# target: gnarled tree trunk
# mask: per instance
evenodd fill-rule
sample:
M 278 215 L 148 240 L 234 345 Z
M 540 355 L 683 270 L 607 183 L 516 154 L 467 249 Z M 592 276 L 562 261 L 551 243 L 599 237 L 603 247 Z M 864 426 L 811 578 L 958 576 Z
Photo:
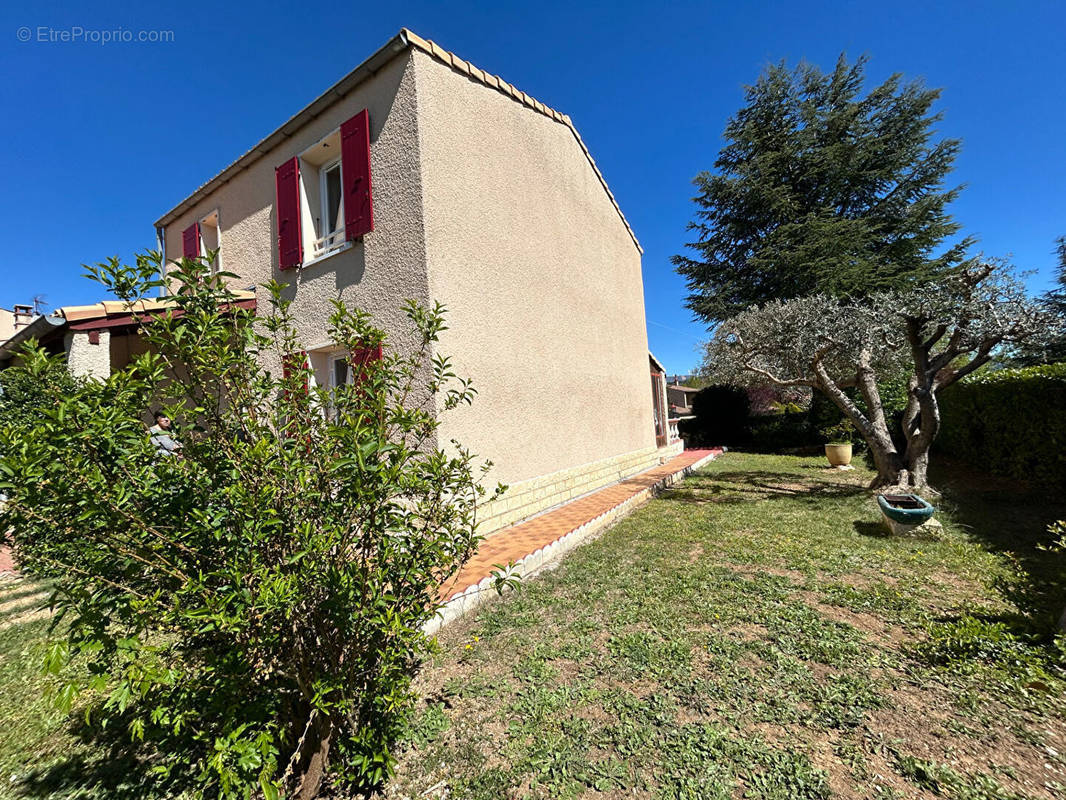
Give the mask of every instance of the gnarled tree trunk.
M 298 800 L 313 800 L 318 796 L 328 765 L 329 754 L 334 727 L 333 720 L 316 712 L 312 712 L 313 716 L 309 722 L 304 736 L 297 746 L 297 751 L 293 754 L 294 766 L 292 784 L 294 788 L 292 796 Z
M 927 462 L 928 450 L 919 458 L 917 450 L 900 453 L 890 433 L 881 398 L 876 383 L 876 375 L 870 364 L 870 354 L 864 351 L 860 357 L 855 383 L 863 397 L 867 408 L 867 414 L 863 413 L 855 403 L 829 376 L 820 362 L 813 363 L 812 368 L 817 378 L 816 388 L 821 391 L 834 403 L 861 434 L 870 450 L 878 474 L 870 487 L 899 486 L 916 489 L 925 487 L 925 466 Z

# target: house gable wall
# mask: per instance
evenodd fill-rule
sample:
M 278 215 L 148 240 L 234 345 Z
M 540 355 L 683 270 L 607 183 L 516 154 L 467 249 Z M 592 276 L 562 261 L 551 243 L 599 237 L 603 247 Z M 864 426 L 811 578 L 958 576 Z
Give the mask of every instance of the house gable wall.
M 471 377 L 479 393 L 473 404 L 444 416 L 439 441 L 455 439 L 496 464 L 491 478 L 514 485 L 513 497 L 485 511 L 494 528 L 658 462 L 651 404 L 639 247 L 567 118 L 539 112 L 502 90 L 450 66 L 421 48 L 410 48 L 298 129 L 267 153 L 166 224 L 166 256 L 180 257 L 182 230 L 218 209 L 224 271 L 238 273 L 237 288 L 259 285 L 272 278 L 291 284 L 292 313 L 308 350 L 324 345 L 332 298 L 370 311 L 402 348 L 414 342 L 399 306 L 404 298 L 441 301 L 449 308 L 448 325 L 437 350 L 452 357 L 457 374 Z M 362 108 L 369 108 L 375 230 L 348 249 L 301 270 L 279 270 L 274 213 L 274 168 L 327 136 Z M 261 296 L 260 314 L 269 311 Z
M 417 79 L 430 295 L 452 310 L 438 349 L 453 359 L 457 374 L 470 377 L 479 393 L 474 403 L 445 417 L 439 436 L 442 442 L 453 438 L 495 462 L 494 479 L 512 483 L 655 447 L 639 249 L 570 127 L 549 116 L 534 112 L 511 97 L 419 51 L 414 52 Z

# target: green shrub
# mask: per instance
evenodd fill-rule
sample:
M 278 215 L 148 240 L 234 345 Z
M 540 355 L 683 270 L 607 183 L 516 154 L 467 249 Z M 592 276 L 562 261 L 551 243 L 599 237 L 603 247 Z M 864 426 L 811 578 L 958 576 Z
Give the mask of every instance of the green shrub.
M 841 419 L 841 421 L 834 425 L 825 428 L 820 431 L 822 437 L 827 444 L 851 444 L 857 441 L 861 441 L 861 437 L 853 423 L 846 419 Z
M 734 446 L 745 442 L 749 435 L 747 426 L 750 409 L 748 394 L 744 389 L 730 386 L 717 385 L 706 387 L 694 395 L 692 405 L 695 419 L 683 420 L 679 423 L 679 430 L 689 441 L 690 445 L 701 446 Z
M 75 391 L 82 383 L 71 376 L 63 360 L 58 359 L 33 359 L 23 368 L 9 368 L 0 372 L 0 424 L 31 427 L 47 415 L 47 411 L 57 404 L 56 397 L 61 397 Z
M 1066 363 L 982 373 L 964 380 L 944 391 L 940 401 L 942 427 L 936 443 L 938 450 L 975 464 L 993 474 L 1059 487 L 1066 485 Z
M 0 424 L 0 487 L 11 497 L 0 519 L 0 531 L 15 530 L 14 548 L 25 571 L 54 580 L 56 606 L 67 622 L 49 652 L 47 667 L 63 683 L 57 699 L 68 710 L 79 693 L 90 726 L 129 732 L 159 773 L 189 780 L 198 795 L 217 797 L 312 797 L 323 782 L 364 788 L 381 783 L 391 768 L 390 749 L 412 705 L 411 671 L 430 643 L 421 628 L 438 609 L 437 585 L 468 558 L 476 544 L 476 505 L 483 494 L 474 457 L 454 443 L 446 450 L 436 444 L 437 415 L 472 400 L 473 388 L 455 377 L 446 358 L 431 354 L 443 325 L 442 309 L 406 304 L 412 334 L 405 350 L 395 350 L 367 314 L 336 303 L 327 334 L 337 351 L 351 353 L 356 379 L 331 389 L 315 386 L 277 283 L 256 314 L 239 308 L 204 258 L 179 262 L 167 271 L 168 293 L 181 314 L 156 316 L 142 326 L 151 348 L 105 381 L 53 390 L 33 426 Z M 129 268 L 115 261 L 96 267 L 96 277 L 128 302 L 158 288 L 159 257 L 153 253 Z M 141 420 L 146 408 L 161 407 L 176 423 L 181 455 L 163 455 L 155 449 Z M 45 352 L 30 350 L 25 375 L 55 366 Z M 364 358 L 383 345 L 383 359 Z
M 752 418 L 750 422 L 752 448 L 759 452 L 775 452 L 821 446 L 821 441 L 818 432 L 812 425 L 807 412 L 796 414 L 779 414 Z

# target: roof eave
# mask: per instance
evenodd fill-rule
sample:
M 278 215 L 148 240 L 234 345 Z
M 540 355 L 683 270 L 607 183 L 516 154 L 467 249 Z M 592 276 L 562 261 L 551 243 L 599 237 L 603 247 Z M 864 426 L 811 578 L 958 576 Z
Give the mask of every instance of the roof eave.
M 364 81 L 375 74 L 397 55 L 410 47 L 410 41 L 407 29 L 403 29 L 392 37 L 378 50 L 283 124 L 156 221 L 155 228 L 165 226 L 198 203 L 202 199 L 230 181 L 280 144 L 323 113 L 337 101 L 342 99 Z
M 15 333 L 0 345 L 0 358 L 10 358 L 23 343 L 32 338 L 42 340 L 45 335 L 60 331 L 66 326 L 67 322 L 64 318 L 52 315 L 38 317 L 26 326 Z

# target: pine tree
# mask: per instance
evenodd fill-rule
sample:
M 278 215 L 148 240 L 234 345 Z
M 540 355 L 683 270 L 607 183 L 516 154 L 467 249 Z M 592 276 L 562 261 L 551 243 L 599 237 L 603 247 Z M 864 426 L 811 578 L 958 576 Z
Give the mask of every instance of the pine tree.
M 1066 318 L 1066 236 L 1056 239 L 1056 250 L 1058 257 L 1058 264 L 1056 282 L 1056 287 L 1045 294 L 1044 299 L 1050 310 L 1061 317 Z
M 1046 343 L 1042 348 L 1032 349 L 1025 353 L 1029 358 L 1020 360 L 1026 365 L 1061 362 L 1066 361 L 1066 236 L 1056 239 L 1056 250 L 1058 261 L 1056 287 L 1042 295 L 1042 301 L 1049 312 L 1053 315 L 1057 324 L 1048 337 Z
M 790 71 L 783 62 L 769 67 L 747 92 L 747 104 L 730 121 L 713 172 L 701 172 L 695 179 L 697 212 L 689 229 L 697 234 L 691 256 L 675 255 L 672 262 L 688 282 L 687 306 L 708 323 L 716 323 L 757 303 L 821 292 L 840 297 L 855 297 L 881 290 L 900 289 L 938 275 L 960 263 L 972 241 L 965 239 L 937 252 L 960 228 L 945 209 L 963 187 L 943 187 L 961 143 L 954 138 L 934 141 L 939 114 L 930 111 L 940 92 L 895 76 L 863 95 L 865 57 L 851 64 L 843 54 L 829 75 L 807 64 Z

